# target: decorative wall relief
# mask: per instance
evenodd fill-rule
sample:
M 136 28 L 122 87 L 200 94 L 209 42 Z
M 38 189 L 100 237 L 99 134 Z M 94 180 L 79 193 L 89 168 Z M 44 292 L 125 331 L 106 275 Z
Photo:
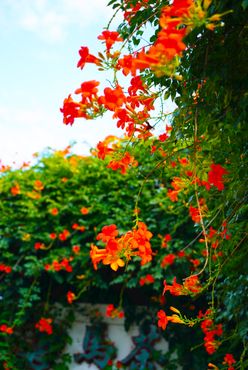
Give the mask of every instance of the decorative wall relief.
M 87 364 L 92 365 L 94 369 L 97 368 L 101 370 L 106 369 L 115 369 L 117 368 L 135 370 L 154 370 L 163 368 L 167 363 L 165 353 L 167 348 L 165 344 L 163 350 L 162 350 L 155 345 L 161 342 L 162 338 L 156 325 L 144 323 L 138 328 L 137 335 L 129 336 L 129 341 L 128 346 L 125 338 L 117 344 L 115 341 L 109 338 L 109 334 L 111 325 L 104 322 L 97 323 L 94 323 L 85 327 L 85 334 L 82 341 L 82 352 L 73 353 L 74 364 L 73 369 L 77 368 L 76 364 L 81 365 L 78 369 L 83 369 L 83 363 L 88 370 Z M 125 355 L 118 353 L 120 349 L 120 344 L 124 347 L 126 347 Z M 118 324 L 116 327 L 118 326 L 120 330 L 120 336 L 122 336 L 122 325 Z
M 113 342 L 107 338 L 107 333 L 106 335 L 107 328 L 107 324 L 101 322 L 91 326 L 87 325 L 86 328 L 86 332 L 83 341 L 83 353 L 78 353 L 74 354 L 74 359 L 76 363 L 81 364 L 85 361 L 90 364 L 92 363 L 96 365 L 99 369 L 103 369 L 108 365 L 109 361 L 115 359 L 117 350 Z

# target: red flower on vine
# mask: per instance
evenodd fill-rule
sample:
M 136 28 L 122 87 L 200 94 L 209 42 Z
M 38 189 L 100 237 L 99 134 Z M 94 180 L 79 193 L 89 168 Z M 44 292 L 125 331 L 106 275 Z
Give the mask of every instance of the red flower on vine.
M 4 264 L 2 262 L 0 265 L 0 272 L 6 272 L 4 273 L 8 274 L 12 271 L 12 267 Z
M 83 69 L 86 63 L 93 63 L 97 65 L 100 65 L 100 60 L 96 57 L 93 55 L 89 53 L 89 51 L 88 47 L 81 47 L 79 51 L 80 59 L 77 64 L 77 67 Z
M 38 180 L 35 180 L 34 183 L 34 189 L 38 191 L 40 191 L 44 189 L 44 185 L 43 185 L 42 181 Z
M 133 156 L 129 155 L 131 154 L 127 152 L 125 152 L 123 157 L 122 158 L 118 160 L 114 160 L 110 161 L 107 167 L 110 168 L 115 171 L 119 169 L 120 169 L 122 174 L 125 174 L 127 170 L 130 166 L 136 167 L 138 164 L 138 163 Z
M 64 229 L 59 235 L 59 239 L 62 241 L 64 241 L 70 236 L 70 232 L 66 229 Z
M 59 214 L 57 213 L 59 213 L 57 208 L 52 208 L 50 211 L 51 214 L 55 216 Z
M 164 266 L 172 265 L 174 262 L 176 258 L 176 255 L 174 254 L 167 254 L 163 259 L 161 263 L 161 267 L 166 267 Z
M 54 238 L 55 240 L 57 236 L 56 233 L 50 233 L 49 235 L 50 239 L 54 240 Z
M 82 207 L 80 210 L 80 211 L 83 215 L 87 215 L 89 212 L 89 208 L 85 207 Z
M 203 317 L 204 319 L 201 324 L 201 328 L 204 334 L 205 334 L 204 339 L 204 345 L 206 350 L 208 354 L 212 354 L 216 351 L 219 346 L 220 343 L 216 340 L 216 336 L 221 336 L 223 332 L 221 324 L 216 325 L 213 320 L 211 316 L 212 312 L 208 309 L 204 315 L 201 311 L 198 316 L 198 317 L 202 318 Z
M 97 154 L 98 158 L 104 160 L 106 156 L 107 155 L 111 154 L 113 151 L 113 149 L 108 147 L 106 143 L 100 141 L 97 145 L 96 150 L 97 148 Z
M 108 226 L 104 226 L 102 229 L 102 232 L 97 235 L 96 239 L 98 240 L 102 240 L 103 242 L 107 242 L 111 239 L 116 237 L 118 234 L 118 230 L 116 225 L 114 224 L 112 224 Z
M 40 242 L 36 242 L 34 245 L 34 249 L 36 250 L 45 249 L 46 248 L 44 243 Z
M 49 335 L 51 335 L 53 333 L 53 329 L 51 325 L 52 321 L 52 319 L 50 318 L 42 318 L 36 323 L 35 328 L 36 328 L 41 332 L 45 332 Z
M 142 286 L 146 284 L 146 285 L 154 283 L 155 279 L 154 278 L 151 274 L 147 274 L 145 277 L 141 277 L 139 281 L 140 286 Z
M 228 173 L 228 171 L 224 169 L 221 165 L 217 164 L 211 164 L 211 169 L 208 174 L 208 182 L 209 184 L 214 186 L 220 191 L 224 189 L 224 181 L 223 176 Z
M 236 369 L 232 366 L 235 362 L 236 364 L 236 361 L 233 356 L 232 354 L 227 353 L 224 358 L 223 364 L 226 365 L 228 365 L 228 370 L 234 370 Z
M 124 317 L 124 312 L 117 307 L 116 309 L 115 306 L 113 304 L 109 304 L 106 308 L 106 316 L 112 318 L 117 318 L 115 317 L 122 318 Z
M 83 112 L 81 108 L 81 104 L 77 102 L 75 102 L 72 98 L 70 94 L 68 97 L 64 99 L 63 106 L 63 108 L 60 108 L 60 110 L 63 114 L 63 123 L 67 125 L 70 124 L 71 126 L 74 122 L 75 118 L 82 117 L 86 118 L 87 117 L 86 113 Z
M 158 327 L 160 327 L 164 330 L 165 330 L 168 323 L 168 319 L 166 314 L 164 310 L 159 310 L 157 314 L 158 320 L 159 318 L 158 323 Z
M 169 234 L 167 234 L 163 237 L 161 247 L 164 248 L 166 248 L 168 244 L 168 242 L 172 240 L 171 235 Z
M 11 187 L 10 191 L 13 196 L 15 196 L 21 193 L 21 190 L 19 184 L 14 185 L 13 187 Z
M 74 245 L 72 248 L 73 253 L 78 254 L 79 254 L 80 250 L 80 246 L 78 245 Z
M 178 201 L 178 195 L 180 191 L 179 190 L 175 190 L 169 189 L 168 188 L 167 195 L 170 199 L 173 203 L 174 202 Z
M 119 42 L 123 41 L 123 39 L 119 34 L 117 31 L 114 31 L 104 30 L 101 35 L 98 36 L 98 39 L 101 40 L 105 41 L 106 45 L 107 54 L 109 52 L 111 48 L 115 43 L 115 42 Z
M 97 87 L 100 83 L 98 81 L 94 80 L 90 80 L 90 81 L 83 82 L 81 85 L 81 87 L 76 90 L 75 89 L 75 94 L 81 94 L 82 98 L 82 103 L 92 102 L 91 101 L 94 96 L 96 98 L 98 90 Z
M 5 324 L 1 324 L 3 325 L 0 325 L 0 332 L 5 333 L 10 335 L 13 334 L 13 328 L 10 327 Z
M 111 89 L 110 87 L 105 88 L 104 91 L 104 96 L 100 96 L 98 99 L 98 103 L 104 105 L 105 107 L 106 108 L 111 111 L 115 111 L 116 109 L 121 107 L 126 100 L 126 97 L 121 86 L 117 85 L 115 89 Z
M 73 292 L 69 291 L 67 293 L 67 300 L 69 304 L 73 304 L 72 303 L 76 298 L 75 294 Z
M 172 285 L 168 285 L 164 279 L 164 288 L 163 293 L 164 295 L 166 291 L 169 291 L 172 295 L 176 296 L 185 295 L 194 295 L 199 293 L 202 289 L 200 282 L 197 276 L 193 275 L 187 278 L 186 278 L 183 284 L 183 285 L 176 282 L 176 276 L 173 280 L 173 281 Z

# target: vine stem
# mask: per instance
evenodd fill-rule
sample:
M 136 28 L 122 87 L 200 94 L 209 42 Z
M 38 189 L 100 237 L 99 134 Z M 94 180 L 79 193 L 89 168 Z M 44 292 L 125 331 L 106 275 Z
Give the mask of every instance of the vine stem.
M 38 278 L 36 277 L 33 281 L 29 288 L 28 292 L 22 305 L 22 309 L 18 312 L 16 316 L 17 316 L 17 317 L 14 322 L 12 327 L 13 329 L 16 325 L 15 321 L 19 319 L 17 318 L 21 318 L 21 316 L 25 313 L 26 305 L 33 289 L 33 288 L 37 282 Z
M 194 120 L 194 181 L 195 195 L 200 218 L 200 224 L 202 229 L 202 233 L 204 238 L 205 245 L 206 257 L 204 265 L 201 270 L 197 273 L 192 276 L 198 276 L 202 274 L 206 268 L 208 264 L 209 260 L 209 247 L 207 238 L 206 233 L 206 229 L 203 220 L 203 216 L 201 211 L 201 207 L 199 199 L 197 186 L 196 175 L 196 162 L 197 142 L 198 121 L 198 110 L 196 109 Z

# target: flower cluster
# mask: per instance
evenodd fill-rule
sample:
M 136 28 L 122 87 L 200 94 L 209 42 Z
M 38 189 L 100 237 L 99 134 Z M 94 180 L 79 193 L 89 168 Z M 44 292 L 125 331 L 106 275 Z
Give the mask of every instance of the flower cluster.
M 50 318 L 43 318 L 43 317 L 35 324 L 35 328 L 39 330 L 41 332 L 45 332 L 49 335 L 51 335 L 53 333 L 53 329 L 51 323 L 52 323 L 52 319 Z
M 13 333 L 13 328 L 8 326 L 5 324 L 1 324 L 0 327 L 0 332 L 4 333 L 9 334 L 9 335 Z
M 226 365 L 228 365 L 228 369 L 226 370 L 235 370 L 235 369 L 232 365 L 236 363 L 236 361 L 233 356 L 232 354 L 228 353 L 227 353 L 224 358 L 223 364 Z
M 8 274 L 12 271 L 12 267 L 4 264 L 2 262 L 0 265 L 0 272 L 4 272 L 4 273 Z
M 153 276 L 151 274 L 147 274 L 146 276 L 140 278 L 139 282 L 140 286 L 149 285 L 149 284 L 153 284 L 155 280 Z
M 119 307 L 115 308 L 116 307 L 112 304 L 109 304 L 106 308 L 106 317 L 113 318 L 124 318 L 124 313 Z
M 205 334 L 204 339 L 204 345 L 206 350 L 208 354 L 212 354 L 216 351 L 220 344 L 219 341 L 217 341 L 215 337 L 217 336 L 221 336 L 223 334 L 222 325 L 220 324 L 214 324 L 214 322 L 212 318 L 212 314 L 211 310 L 207 310 L 204 315 L 201 311 L 198 316 L 199 318 L 203 318 L 203 320 L 201 323 L 201 328 L 204 334 Z
M 52 264 L 46 264 L 45 266 L 45 270 L 50 271 L 55 271 L 57 272 L 61 270 L 64 270 L 68 272 L 72 272 L 72 265 L 71 267 L 70 263 L 73 259 L 73 257 L 68 258 L 63 258 L 60 262 L 56 260 L 53 261 Z
M 182 285 L 177 283 L 176 280 L 176 276 L 173 280 L 173 281 L 172 285 L 168 285 L 164 279 L 164 285 L 163 294 L 165 294 L 168 290 L 172 295 L 176 296 L 187 295 L 194 295 L 199 294 L 202 290 L 198 276 L 194 275 L 190 276 L 191 277 L 186 278 Z
M 69 291 L 67 293 L 67 300 L 69 304 L 73 304 L 72 303 L 76 298 L 76 296 L 73 292 Z
M 97 269 L 98 262 L 102 261 L 103 264 L 108 265 L 115 271 L 120 267 L 124 266 L 126 261 L 130 260 L 132 256 L 139 256 L 141 259 L 141 265 L 144 265 L 152 260 L 152 251 L 150 241 L 152 234 L 147 228 L 147 226 L 142 222 L 138 222 L 137 227 L 118 238 L 117 237 L 119 233 L 115 224 L 102 227 L 102 232 L 97 235 L 97 240 L 101 240 L 106 246 L 104 249 L 100 249 L 96 246 L 92 244 L 91 247 L 90 255 L 94 268 Z
M 227 227 L 227 223 L 228 222 L 224 221 L 221 226 L 221 230 L 217 230 L 210 226 L 208 231 L 205 235 L 204 233 L 204 238 L 201 238 L 199 241 L 203 243 L 204 242 L 205 242 L 205 238 L 206 238 L 209 243 L 214 250 L 218 249 L 220 245 L 222 240 L 229 240 L 231 239 L 231 235 L 228 231 Z
M 13 196 L 19 195 L 21 193 L 21 189 L 18 183 L 15 184 L 15 185 L 11 187 L 10 191 Z
M 170 309 L 176 313 L 170 316 L 167 316 L 164 310 L 159 310 L 157 314 L 158 319 L 158 327 L 160 327 L 164 330 L 166 329 L 168 322 L 176 323 L 180 324 L 184 324 L 186 323 L 183 319 L 181 315 L 180 311 L 173 307 L 170 307 Z

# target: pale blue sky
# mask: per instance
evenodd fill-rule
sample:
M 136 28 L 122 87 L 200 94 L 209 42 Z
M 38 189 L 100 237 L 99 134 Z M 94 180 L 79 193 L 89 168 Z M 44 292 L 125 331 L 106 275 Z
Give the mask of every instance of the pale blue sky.
M 59 110 L 68 94 L 73 92 L 84 80 L 99 79 L 95 67 L 89 65 L 82 71 L 75 67 L 79 58 L 78 51 L 81 46 L 88 46 L 93 53 L 101 47 L 97 37 L 106 25 L 112 14 L 112 10 L 107 5 L 108 0 L 1 0 L 0 13 L 0 39 L 1 47 L 0 70 L 0 158 L 4 164 L 9 164 L 13 161 L 20 163 L 31 159 L 32 153 L 40 151 L 49 146 L 55 149 L 62 149 L 74 140 L 78 142 L 77 149 L 79 153 L 84 153 L 107 135 L 117 133 L 110 115 L 96 121 L 89 121 L 79 120 L 71 127 L 63 125 L 62 116 Z
M 113 14 L 113 10 L 107 6 L 108 0 L 0 0 L 0 43 L 1 47 L 0 70 L 0 161 L 5 164 L 11 164 L 15 161 L 18 165 L 32 159 L 32 153 L 40 152 L 49 146 L 53 149 L 62 149 L 75 140 L 78 144 L 74 147 L 74 151 L 79 154 L 88 154 L 91 147 L 95 147 L 98 141 L 102 140 L 108 135 L 122 135 L 121 131 L 117 129 L 111 113 L 94 121 L 76 120 L 73 126 L 67 126 L 62 123 L 62 115 L 58 109 L 62 107 L 64 98 L 77 89 L 83 81 L 94 79 L 101 81 L 103 86 L 107 84 L 104 82 L 112 77 L 105 72 L 98 72 L 95 65 L 87 65 L 83 71 L 76 67 L 79 58 L 78 51 L 81 46 L 88 46 L 91 53 L 96 54 L 99 50 L 104 52 L 104 46 L 97 38 L 108 23 Z M 112 25 L 110 30 L 115 30 L 115 26 L 122 20 L 120 15 Z M 168 102 L 168 110 L 172 111 L 172 105 Z M 167 122 L 162 122 L 162 131 Z

